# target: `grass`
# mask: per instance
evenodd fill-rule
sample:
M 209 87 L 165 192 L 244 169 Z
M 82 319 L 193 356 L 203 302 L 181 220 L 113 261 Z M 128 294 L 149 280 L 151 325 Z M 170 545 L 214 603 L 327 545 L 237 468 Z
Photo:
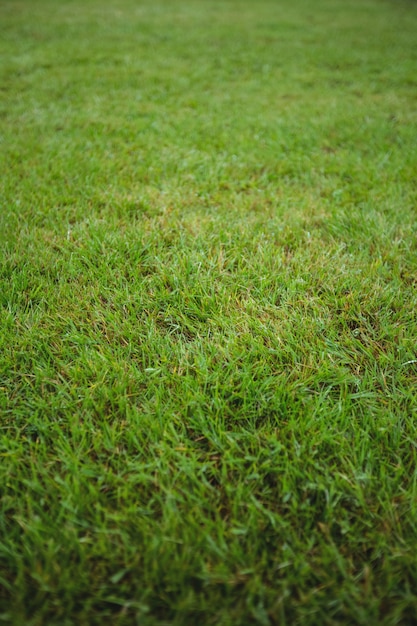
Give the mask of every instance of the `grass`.
M 417 612 L 417 505 L 416 452 L 417 416 L 416 61 L 417 5 L 407 0 L 186 0 L 61 0 L 3 0 L 0 8 L 2 68 L 0 118 L 1 215 L 0 362 L 0 621 L 16 626 L 125 625 L 259 625 L 415 624 Z

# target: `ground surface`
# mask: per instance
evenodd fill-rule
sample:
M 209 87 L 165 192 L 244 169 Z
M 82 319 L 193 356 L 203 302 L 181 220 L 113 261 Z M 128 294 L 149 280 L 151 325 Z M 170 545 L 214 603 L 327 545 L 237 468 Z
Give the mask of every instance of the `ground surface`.
M 3 0 L 0 9 L 1 90 L 0 127 L 1 176 L 0 462 L 0 620 L 17 626 L 122 625 L 251 625 L 414 624 L 417 618 L 417 486 L 416 482 L 417 378 L 416 210 L 417 114 L 417 4 L 407 0 L 61 0 Z

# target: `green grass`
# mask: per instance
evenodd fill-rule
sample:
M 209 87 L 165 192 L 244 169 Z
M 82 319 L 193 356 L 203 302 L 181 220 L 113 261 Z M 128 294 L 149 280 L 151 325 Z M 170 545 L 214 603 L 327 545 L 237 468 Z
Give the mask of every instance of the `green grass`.
M 63 0 L 1 0 L 0 203 L 0 415 L 0 622 L 17 626 L 172 625 L 409 625 L 417 623 L 417 217 L 417 4 L 406 0 Z

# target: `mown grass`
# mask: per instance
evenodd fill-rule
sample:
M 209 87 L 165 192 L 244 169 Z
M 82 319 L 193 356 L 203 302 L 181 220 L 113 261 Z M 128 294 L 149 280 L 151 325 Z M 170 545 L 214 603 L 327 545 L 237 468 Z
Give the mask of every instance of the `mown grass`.
M 213 624 L 250 625 L 415 624 L 417 619 L 416 346 L 417 5 L 408 1 L 340 0 L 186 0 L 83 0 L 2 0 L 1 167 L 0 620 L 18 626 Z

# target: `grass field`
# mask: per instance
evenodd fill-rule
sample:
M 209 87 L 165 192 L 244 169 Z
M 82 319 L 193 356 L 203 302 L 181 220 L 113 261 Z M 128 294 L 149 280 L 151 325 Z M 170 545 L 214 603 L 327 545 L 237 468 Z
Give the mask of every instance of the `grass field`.
M 17 626 L 176 626 L 417 625 L 417 3 L 407 0 L 2 0 L 0 7 L 1 50 L 0 133 L 1 208 L 0 221 L 0 622 Z

